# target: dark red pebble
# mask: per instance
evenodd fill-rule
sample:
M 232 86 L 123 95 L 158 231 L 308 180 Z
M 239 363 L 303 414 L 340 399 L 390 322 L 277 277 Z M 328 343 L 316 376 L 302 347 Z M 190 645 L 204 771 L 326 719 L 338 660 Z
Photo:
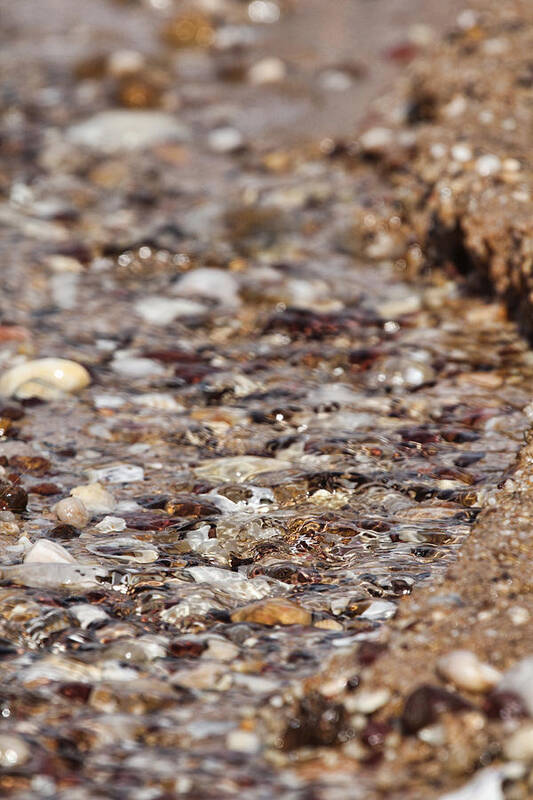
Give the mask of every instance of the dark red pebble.
M 459 695 L 448 691 L 443 688 L 425 684 L 416 689 L 407 697 L 401 718 L 402 728 L 406 734 L 415 734 L 421 729 L 435 722 L 441 714 L 447 711 L 456 712 L 471 709 L 472 705 Z

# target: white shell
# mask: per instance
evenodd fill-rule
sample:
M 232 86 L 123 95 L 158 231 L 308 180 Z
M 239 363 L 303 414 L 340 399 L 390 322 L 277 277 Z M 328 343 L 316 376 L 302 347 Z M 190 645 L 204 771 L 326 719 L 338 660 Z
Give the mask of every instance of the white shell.
M 70 360 L 58 358 L 43 358 L 24 363 L 7 370 L 0 379 L 0 395 L 11 397 L 16 397 L 23 388 L 22 393 L 24 397 L 40 397 L 47 400 L 51 395 L 50 389 L 56 389 L 66 393 L 75 393 L 89 385 L 91 379 L 89 373 L 82 365 Z

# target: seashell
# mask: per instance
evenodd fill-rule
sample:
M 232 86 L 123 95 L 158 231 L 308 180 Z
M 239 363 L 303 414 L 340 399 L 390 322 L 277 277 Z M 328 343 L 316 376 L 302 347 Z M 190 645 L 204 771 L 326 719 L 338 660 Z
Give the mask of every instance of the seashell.
M 0 379 L 0 395 L 22 399 L 37 397 L 44 400 L 54 399 L 62 393 L 75 393 L 88 386 L 91 380 L 88 372 L 82 365 L 70 360 L 58 358 L 44 358 L 30 361 L 16 366 L 6 371 Z

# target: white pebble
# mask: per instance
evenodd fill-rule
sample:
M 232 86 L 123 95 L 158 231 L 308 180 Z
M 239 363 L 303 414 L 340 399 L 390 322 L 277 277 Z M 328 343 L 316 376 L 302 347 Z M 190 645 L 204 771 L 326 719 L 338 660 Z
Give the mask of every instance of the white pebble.
M 501 160 L 497 155 L 487 154 L 480 157 L 476 160 L 476 170 L 480 176 L 490 176 L 498 173 L 501 168 Z
M 205 306 L 197 302 L 183 298 L 170 298 L 154 296 L 150 296 L 136 301 L 135 306 L 136 312 L 148 323 L 160 326 L 164 326 L 168 325 L 178 318 L 189 316 L 193 316 L 204 313 L 207 310 Z
M 82 500 L 75 496 L 71 496 L 58 502 L 52 509 L 61 522 L 73 525 L 78 528 L 82 528 L 86 526 L 89 521 L 90 517 L 89 513 Z
M 197 296 L 211 298 L 226 305 L 235 305 L 239 302 L 238 295 L 239 286 L 235 277 L 230 273 L 222 269 L 206 267 L 202 267 L 187 273 L 173 286 L 174 293 L 184 297 Z
M 93 514 L 110 513 L 116 508 L 116 501 L 113 495 L 98 482 L 91 483 L 74 487 L 71 491 L 72 496 L 80 499 L 84 504 L 87 510 Z
M 86 474 L 89 480 L 93 482 L 106 481 L 110 483 L 122 484 L 140 481 L 144 480 L 144 471 L 142 467 L 132 464 L 119 463 L 103 467 L 90 469 L 86 470 Z
M 244 145 L 244 138 L 241 132 L 235 128 L 227 126 L 216 128 L 209 132 L 208 137 L 208 144 L 211 150 L 218 153 L 230 153 L 239 150 Z
M 286 66 L 282 60 L 276 57 L 265 57 L 251 66 L 248 72 L 248 78 L 250 82 L 255 85 L 274 83 L 282 81 L 286 77 L 287 71 Z
M 27 362 L 14 367 L 5 372 L 0 379 L 0 395 L 25 399 L 32 397 L 43 397 L 47 389 L 53 389 L 68 393 L 74 393 L 80 391 L 90 384 L 90 376 L 88 372 L 82 365 L 70 360 L 58 358 L 44 358 Z
M 187 129 L 172 116 L 163 112 L 143 110 L 115 110 L 100 112 L 80 123 L 71 126 L 67 131 L 67 139 L 74 144 L 110 153 L 144 148 L 167 141 L 187 139 Z
M 139 72 L 143 67 L 145 63 L 144 57 L 140 52 L 127 49 L 122 49 L 111 53 L 108 58 L 108 68 L 109 72 L 113 77 L 120 78 Z
M 119 517 L 109 516 L 105 516 L 104 519 L 95 526 L 96 530 L 102 533 L 106 533 L 122 531 L 126 528 L 126 522 L 123 518 Z
M 95 622 L 102 622 L 109 618 L 109 616 L 103 609 L 94 606 L 88 603 L 80 603 L 69 607 L 69 611 L 76 619 L 82 629 L 86 629 Z
M 505 673 L 498 685 L 498 690 L 514 692 L 521 697 L 529 713 L 533 716 L 533 656 L 529 656 L 520 661 Z
M 160 393 L 145 393 L 131 398 L 132 402 L 138 405 L 162 411 L 175 412 L 180 412 L 184 410 L 184 407 L 175 400 L 172 395 Z
M 391 145 L 394 139 L 393 131 L 390 129 L 382 127 L 375 127 L 368 130 L 360 136 L 359 143 L 362 149 L 367 152 L 379 152 L 385 149 Z
M 124 377 L 135 379 L 136 378 L 143 378 L 157 376 L 165 374 L 165 369 L 162 365 L 151 359 L 140 357 L 115 357 L 111 364 L 111 369 L 116 373 Z
M 358 690 L 348 701 L 346 705 L 348 709 L 351 713 L 359 713 L 367 715 L 373 713 L 384 705 L 389 700 L 390 696 L 389 690 L 384 688 L 375 690 L 362 688 Z
M 30 749 L 27 743 L 20 737 L 8 733 L 0 734 L 0 767 L 8 769 L 24 764 L 30 758 Z
M 451 152 L 452 158 L 456 161 L 461 163 L 465 163 L 471 160 L 473 155 L 471 148 L 467 144 L 463 143 L 458 143 L 451 148 Z
M 69 564 L 76 563 L 75 560 L 67 550 L 59 544 L 53 541 L 45 539 L 40 539 L 28 550 L 24 558 L 24 563 L 52 564 Z
M 475 692 L 484 692 L 493 688 L 501 678 L 501 673 L 491 666 L 480 661 L 474 653 L 466 650 L 455 650 L 438 659 L 437 670 L 443 678 L 455 684 L 458 688 Z
M 502 789 L 503 775 L 500 769 L 488 768 L 478 773 L 465 785 L 456 791 L 441 796 L 438 800 L 505 800 Z
M 260 741 L 257 735 L 252 732 L 239 729 L 236 729 L 228 734 L 226 738 L 226 745 L 229 750 L 234 751 L 251 754 L 256 753 L 260 748 Z

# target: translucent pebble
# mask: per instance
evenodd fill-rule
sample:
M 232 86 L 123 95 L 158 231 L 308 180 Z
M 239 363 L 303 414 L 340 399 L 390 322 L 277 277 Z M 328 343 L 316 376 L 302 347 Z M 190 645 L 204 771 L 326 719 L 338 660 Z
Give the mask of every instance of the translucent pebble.
M 266 472 L 288 469 L 293 465 L 289 462 L 265 457 L 249 456 L 230 457 L 213 459 L 194 469 L 197 476 L 212 480 L 217 480 L 230 483 L 242 483 L 256 475 Z
M 36 588 L 61 588 L 66 587 L 72 590 L 80 591 L 92 588 L 98 585 L 100 578 L 104 578 L 107 574 L 106 570 L 91 566 L 84 566 L 57 562 L 48 564 L 45 570 L 40 563 L 29 563 L 8 567 L 0 567 L 0 580 L 5 580 L 20 585 Z
M 230 273 L 222 269 L 206 267 L 202 267 L 187 273 L 179 279 L 173 288 L 174 293 L 186 297 L 197 296 L 211 298 L 225 305 L 236 305 L 239 301 L 238 295 L 239 285 L 235 277 Z
M 24 563 L 38 563 L 42 564 L 47 563 L 76 563 L 71 554 L 62 546 L 56 542 L 45 539 L 41 539 L 36 542 L 27 552 L 24 558 Z
M 82 629 L 86 629 L 92 624 L 96 622 L 102 622 L 108 619 L 108 614 L 102 609 L 89 604 L 90 603 L 80 603 L 69 607 L 69 611 L 76 619 Z
M 75 487 L 71 490 L 71 495 L 81 500 L 88 511 L 94 514 L 108 513 L 114 510 L 116 506 L 116 501 L 113 495 L 98 482 L 82 485 Z
M 82 500 L 77 497 L 69 497 L 58 502 L 52 509 L 60 521 L 72 525 L 77 528 L 83 528 L 88 524 L 90 517 L 89 513 Z
M 135 311 L 147 322 L 159 326 L 164 326 L 168 325 L 178 318 L 205 313 L 206 308 L 203 304 L 184 298 L 170 298 L 155 296 L 150 296 L 138 300 L 135 304 Z
M 458 688 L 475 692 L 484 692 L 493 688 L 501 678 L 500 672 L 491 666 L 480 661 L 474 653 L 466 650 L 455 650 L 443 656 L 438 660 L 437 669 L 442 677 L 455 684 Z
M 165 369 L 162 365 L 151 359 L 139 357 L 120 357 L 114 359 L 111 364 L 112 371 L 120 375 L 131 379 L 152 377 L 165 374 Z
M 82 365 L 70 360 L 58 358 L 44 358 L 27 362 L 14 367 L 5 372 L 0 379 L 0 395 L 12 397 L 50 399 L 50 390 L 55 390 L 61 393 L 74 393 L 80 391 L 90 384 L 90 376 L 88 372 Z
M 86 470 L 86 474 L 90 481 L 94 482 L 105 481 L 117 484 L 123 484 L 140 481 L 144 480 L 144 472 L 143 468 L 137 465 L 120 463 L 103 467 L 90 469 Z

